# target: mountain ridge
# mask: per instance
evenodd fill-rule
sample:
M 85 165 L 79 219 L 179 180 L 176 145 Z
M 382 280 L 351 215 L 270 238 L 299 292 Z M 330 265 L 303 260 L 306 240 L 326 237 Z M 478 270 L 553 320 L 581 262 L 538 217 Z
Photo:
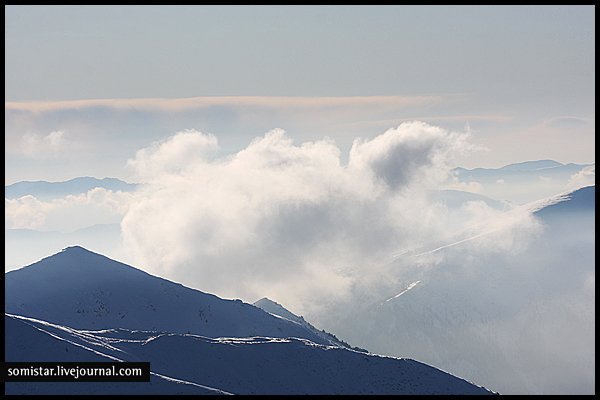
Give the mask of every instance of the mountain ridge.
M 226 300 L 152 275 L 79 246 L 71 246 L 34 264 L 6 273 L 5 349 L 7 361 L 100 361 L 104 359 L 119 361 L 147 361 L 151 363 L 152 386 L 87 384 L 71 389 L 72 384 L 19 383 L 7 382 L 6 394 L 83 393 L 82 387 L 93 394 L 149 394 L 154 390 L 158 393 L 213 394 L 217 393 L 267 394 L 492 394 L 487 389 L 415 360 L 383 356 L 353 350 L 311 330 L 308 326 L 276 316 L 239 300 Z
M 549 159 L 543 159 L 541 160 L 532 160 L 508 164 L 502 166 L 497 168 L 485 168 L 481 167 L 471 168 L 458 167 L 454 170 L 469 171 L 537 171 L 550 168 L 569 166 L 583 167 L 593 165 L 593 164 L 562 163 Z
M 159 387 L 162 394 L 174 394 L 168 390 L 181 394 L 304 394 L 492 394 L 488 390 L 415 360 L 366 354 L 339 347 L 318 345 L 306 339 L 257 337 L 243 338 L 211 338 L 187 334 L 167 334 L 122 330 L 110 331 L 83 331 L 17 315 L 5 314 L 5 326 L 8 344 L 6 358 L 10 361 L 80 361 L 121 360 L 126 361 L 143 360 L 151 363 L 151 383 L 164 385 L 176 381 L 178 385 L 169 384 L 167 388 Z M 151 389 L 143 384 L 125 383 L 104 383 L 79 383 L 72 389 L 73 383 L 53 383 L 52 392 L 56 394 L 80 393 L 80 384 L 98 394 L 121 393 L 134 394 L 151 393 Z M 6 394 L 48 393 L 48 383 L 21 383 L 7 382 Z
M 5 198 L 12 199 L 22 197 L 27 195 L 31 195 L 39 199 L 49 199 L 85 193 L 94 188 L 102 188 L 113 191 L 134 191 L 140 184 L 126 182 L 117 178 L 106 177 L 101 179 L 87 176 L 84 177 L 78 177 L 63 181 L 50 182 L 48 181 L 20 181 L 9 185 L 5 185 Z
M 6 312 L 45 320 L 79 329 L 114 328 L 163 330 L 178 333 L 194 333 L 209 336 L 246 336 L 303 337 L 319 343 L 330 344 L 304 326 L 273 316 L 258 308 L 238 300 L 227 300 L 150 274 L 144 271 L 77 246 L 71 246 L 60 252 L 17 270 L 10 271 L 5 274 L 6 302 Z M 65 291 L 69 293 L 69 297 L 64 296 Z

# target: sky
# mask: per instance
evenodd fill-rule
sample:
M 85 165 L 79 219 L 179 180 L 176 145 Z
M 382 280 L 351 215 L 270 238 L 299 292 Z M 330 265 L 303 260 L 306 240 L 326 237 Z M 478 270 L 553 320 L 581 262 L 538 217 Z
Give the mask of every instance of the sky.
M 331 137 L 338 145 L 345 160 L 355 138 L 370 139 L 405 121 L 418 120 L 454 131 L 470 130 L 473 142 L 486 149 L 456 161 L 464 167 L 497 167 L 517 161 L 551 158 L 561 162 L 591 163 L 595 161 L 595 18 L 592 6 L 150 6 L 6 6 L 5 11 L 5 103 L 6 183 L 35 179 L 60 180 L 82 175 L 134 178 L 126 162 L 139 150 L 187 128 L 217 135 L 223 154 L 238 151 L 273 128 L 282 128 L 298 143 Z

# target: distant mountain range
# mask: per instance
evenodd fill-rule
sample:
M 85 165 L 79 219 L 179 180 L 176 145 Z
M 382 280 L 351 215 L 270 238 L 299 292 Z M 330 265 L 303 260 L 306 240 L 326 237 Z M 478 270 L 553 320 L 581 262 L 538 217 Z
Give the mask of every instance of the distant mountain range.
M 102 188 L 113 191 L 132 191 L 137 188 L 138 184 L 128 183 L 115 178 L 107 178 L 99 179 L 91 177 L 78 177 L 70 180 L 59 182 L 35 181 L 21 181 L 5 186 L 5 198 L 11 199 L 29 195 L 46 200 L 84 193 L 95 188 Z
M 488 390 L 416 361 L 387 357 L 351 350 L 332 335 L 324 335 L 305 322 L 281 317 L 237 300 L 226 300 L 165 280 L 79 247 L 75 246 L 26 267 L 5 274 L 6 304 L 5 343 L 6 361 L 62 361 L 139 360 L 150 361 L 153 374 L 150 385 L 87 383 L 80 386 L 67 383 L 6 383 L 5 394 L 71 394 L 76 393 L 119 394 L 217 394 L 221 393 L 256 394 L 490 394 Z
M 563 172 L 567 171 L 571 173 L 576 172 L 592 164 L 579 164 L 571 163 L 565 164 L 552 160 L 539 160 L 535 161 L 528 161 L 510 164 L 499 168 L 481 168 L 467 169 L 459 167 L 454 170 L 465 177 L 482 176 L 488 174 L 503 174 L 519 172 L 540 173 L 538 172 L 552 169 L 552 172 Z
M 573 176 L 583 169 L 595 164 L 576 164 L 572 163 L 564 164 L 551 160 L 540 160 L 511 164 L 497 169 L 481 168 L 470 169 L 460 168 L 453 169 L 453 173 L 459 182 L 466 184 L 478 184 L 478 193 L 500 200 L 506 200 L 519 204 L 523 204 L 550 196 L 563 191 L 568 187 Z
M 571 163 L 565 164 L 552 160 L 537 160 L 511 164 L 498 168 L 480 168 L 468 169 L 460 167 L 453 169 L 452 173 L 459 182 L 467 184 L 474 183 L 480 185 L 478 194 L 485 196 L 493 201 L 510 201 L 514 203 L 522 204 L 558 193 L 563 190 L 573 175 L 585 168 L 595 164 L 579 164 Z M 67 181 L 59 182 L 35 181 L 21 181 L 5 186 L 5 198 L 12 199 L 30 195 L 42 200 L 48 200 L 84 193 L 96 187 L 114 191 L 122 191 L 127 192 L 135 190 L 142 184 L 128 183 L 116 178 L 107 178 L 99 179 L 91 177 L 78 177 Z

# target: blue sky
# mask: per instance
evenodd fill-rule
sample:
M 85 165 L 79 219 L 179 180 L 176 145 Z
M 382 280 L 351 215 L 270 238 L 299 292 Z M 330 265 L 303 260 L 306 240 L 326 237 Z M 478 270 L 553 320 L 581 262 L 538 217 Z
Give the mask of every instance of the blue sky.
M 23 135 L 28 135 L 27 143 L 41 142 L 53 132 L 62 131 L 65 139 L 91 149 L 109 140 L 118 148 L 105 174 L 119 175 L 126 159 L 142 146 L 186 128 L 214 133 L 234 150 L 242 148 L 254 137 L 278 126 L 298 140 L 331 136 L 344 150 L 355 136 L 371 137 L 408 119 L 422 119 L 451 130 L 471 125 L 475 141 L 491 149 L 487 153 L 463 161 L 464 166 L 498 166 L 523 159 L 554 158 L 564 162 L 593 162 L 595 121 L 595 19 L 593 6 L 194 6 L 11 6 L 5 7 L 5 105 L 12 110 L 18 101 L 20 113 L 7 112 L 6 142 L 12 149 L 23 148 Z M 343 128 L 343 115 L 326 115 L 316 108 L 306 112 L 293 107 L 253 111 L 249 122 L 247 106 L 212 105 L 219 122 L 207 121 L 206 109 L 175 124 L 172 112 L 155 111 L 151 119 L 159 125 L 145 125 L 139 113 L 108 105 L 100 112 L 81 114 L 81 106 L 70 103 L 46 113 L 29 112 L 42 102 L 97 99 L 187 98 L 208 96 L 311 97 L 338 97 L 395 96 L 399 98 L 426 96 L 444 100 L 396 107 L 382 114 L 367 108 L 345 110 L 347 114 L 372 122 L 368 128 Z M 32 160 L 8 150 L 12 165 L 6 181 L 48 174 L 48 164 L 38 164 Z M 72 176 L 79 165 L 84 173 L 102 175 L 101 162 L 89 159 L 85 165 L 74 159 L 69 165 Z M 56 177 L 69 175 L 67 170 L 55 167 Z M 110 127 L 106 119 L 125 123 Z M 27 164 L 29 173 L 18 167 Z

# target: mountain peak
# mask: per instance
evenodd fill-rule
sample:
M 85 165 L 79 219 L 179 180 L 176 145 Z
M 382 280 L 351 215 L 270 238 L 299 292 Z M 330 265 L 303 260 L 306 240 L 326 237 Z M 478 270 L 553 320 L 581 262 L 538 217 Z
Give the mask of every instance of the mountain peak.
M 105 264 L 119 264 L 126 266 L 101 254 L 94 252 L 79 245 L 74 245 L 63 248 L 60 252 L 46 258 L 47 259 L 51 259 L 55 257 L 64 260 L 68 258 L 83 265 L 84 264 L 91 266 L 102 266 Z M 89 260 L 97 260 L 90 264 Z M 129 267 L 134 269 L 133 267 Z
M 117 261 L 78 245 L 73 245 L 63 248 L 61 251 L 43 259 L 42 261 L 46 260 L 50 260 L 55 258 L 60 259 L 62 263 L 65 259 L 70 259 L 77 263 L 92 266 L 102 266 L 112 264 L 119 264 L 122 266 L 142 272 L 142 271 Z M 90 264 L 91 259 L 95 261 Z
M 74 246 L 69 246 L 65 248 L 62 249 L 61 253 L 80 253 L 84 252 L 86 253 L 97 254 L 81 246 L 77 245 L 72 245 Z
M 305 320 L 303 316 L 299 316 L 291 312 L 280 304 L 266 297 L 264 297 L 253 303 L 253 305 L 273 315 L 293 322 L 306 327 L 317 335 L 331 344 L 355 350 L 356 351 L 368 353 L 367 350 L 357 347 L 353 347 L 344 341 L 332 334 L 323 330 L 319 330 L 307 321 Z
M 253 305 L 266 311 L 270 313 L 287 319 L 293 321 L 300 323 L 304 323 L 304 319 L 291 312 L 284 307 L 280 304 L 264 296 L 263 298 L 253 303 Z
M 78 245 L 74 245 L 65 248 L 54 254 L 46 257 L 34 263 L 6 273 L 6 277 L 12 278 L 20 275 L 21 279 L 32 278 L 37 281 L 58 282 L 75 286 L 96 284 L 111 281 L 116 282 L 131 279 L 141 279 L 145 276 L 150 276 L 146 272 L 107 257 Z
M 43 319 L 81 329 L 107 328 L 146 329 L 179 333 L 192 333 L 210 337 L 235 336 L 297 337 L 328 345 L 330 341 L 303 325 L 277 317 L 243 302 L 223 299 L 150 274 L 77 245 L 65 248 L 60 252 L 23 268 L 5 273 L 6 312 Z
M 283 307 L 282 305 L 271 299 L 267 297 L 264 297 L 260 299 L 253 303 L 253 305 L 266 304 L 277 305 L 275 306 Z

